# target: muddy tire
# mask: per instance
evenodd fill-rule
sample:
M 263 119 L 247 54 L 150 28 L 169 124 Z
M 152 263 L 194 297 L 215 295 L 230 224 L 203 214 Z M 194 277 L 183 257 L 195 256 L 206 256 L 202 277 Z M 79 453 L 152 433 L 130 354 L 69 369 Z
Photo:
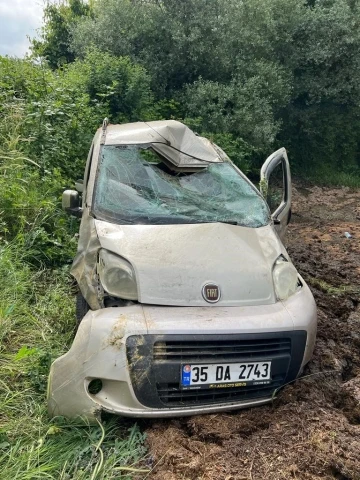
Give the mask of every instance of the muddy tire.
M 90 309 L 90 308 L 88 304 L 83 296 L 81 292 L 78 292 L 76 298 L 76 329 L 78 328 L 83 318 Z

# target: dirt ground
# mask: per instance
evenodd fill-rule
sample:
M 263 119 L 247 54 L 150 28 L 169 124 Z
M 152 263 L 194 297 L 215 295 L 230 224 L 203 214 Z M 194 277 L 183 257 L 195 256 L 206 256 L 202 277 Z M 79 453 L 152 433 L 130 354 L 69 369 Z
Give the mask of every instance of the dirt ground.
M 298 186 L 294 192 L 292 221 L 288 230 L 287 246 L 294 263 L 312 289 L 318 308 L 318 335 L 313 359 L 303 373 L 303 378 L 284 388 L 271 405 L 225 414 L 217 414 L 170 420 L 158 420 L 145 424 L 152 472 L 148 478 L 152 480 L 201 480 L 334 479 L 360 479 L 360 245 L 360 192 L 352 193 L 349 189 L 307 188 Z M 348 232 L 353 236 L 347 239 L 344 232 Z

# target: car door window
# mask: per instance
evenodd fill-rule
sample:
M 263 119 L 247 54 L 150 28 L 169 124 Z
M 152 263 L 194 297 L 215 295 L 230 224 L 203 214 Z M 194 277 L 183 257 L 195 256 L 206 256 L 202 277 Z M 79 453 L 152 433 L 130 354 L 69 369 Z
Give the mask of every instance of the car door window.
M 270 213 L 274 213 L 279 206 L 280 206 L 284 199 L 285 194 L 284 187 L 284 171 L 283 164 L 281 161 L 277 166 L 272 172 L 269 178 L 268 182 L 266 199 L 270 209 Z

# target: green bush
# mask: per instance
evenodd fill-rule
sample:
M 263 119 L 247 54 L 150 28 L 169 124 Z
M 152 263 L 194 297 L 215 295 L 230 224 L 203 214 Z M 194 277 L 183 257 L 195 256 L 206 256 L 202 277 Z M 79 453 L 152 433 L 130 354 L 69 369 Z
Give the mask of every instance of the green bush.
M 74 221 L 69 219 L 60 209 L 61 193 L 66 184 L 58 169 L 53 168 L 51 172 L 40 168 L 39 164 L 29 157 L 26 152 L 29 148 L 29 139 L 22 136 L 22 132 L 26 118 L 26 106 L 23 100 L 11 101 L 3 95 L 4 101 L 2 105 L 4 115 L 0 121 L 0 189 L 2 193 L 0 197 L 0 244 L 16 241 L 23 259 L 37 265 L 43 264 L 52 265 L 70 261 L 76 247 L 74 236 L 77 226 Z

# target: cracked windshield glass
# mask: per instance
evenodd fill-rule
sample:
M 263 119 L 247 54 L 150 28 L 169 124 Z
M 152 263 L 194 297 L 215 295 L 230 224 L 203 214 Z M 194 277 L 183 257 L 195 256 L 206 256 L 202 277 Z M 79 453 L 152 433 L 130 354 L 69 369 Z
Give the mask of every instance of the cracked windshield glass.
M 259 227 L 267 224 L 269 220 L 267 206 L 263 200 L 246 180 L 228 162 L 208 164 L 195 172 L 173 172 L 149 146 L 132 145 L 130 146 L 106 146 L 102 148 L 95 189 L 94 212 L 97 218 L 123 224 L 159 224 L 204 223 L 220 222 L 251 227 Z

